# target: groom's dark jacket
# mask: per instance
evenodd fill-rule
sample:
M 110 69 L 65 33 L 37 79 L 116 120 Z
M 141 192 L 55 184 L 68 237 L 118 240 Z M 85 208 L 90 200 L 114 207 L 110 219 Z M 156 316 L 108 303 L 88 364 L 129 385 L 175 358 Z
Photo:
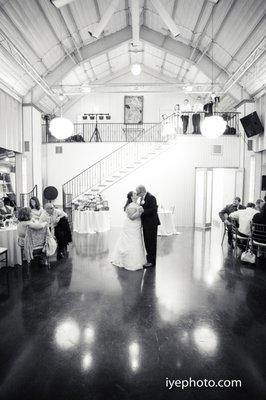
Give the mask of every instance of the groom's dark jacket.
M 142 224 L 143 225 L 145 225 L 148 229 L 148 227 L 152 227 L 151 228 L 155 226 L 160 225 L 160 221 L 157 212 L 158 208 L 156 199 L 153 195 L 148 192 L 147 192 L 144 200 L 144 204 L 141 204 L 144 210 L 144 211 L 141 216 Z

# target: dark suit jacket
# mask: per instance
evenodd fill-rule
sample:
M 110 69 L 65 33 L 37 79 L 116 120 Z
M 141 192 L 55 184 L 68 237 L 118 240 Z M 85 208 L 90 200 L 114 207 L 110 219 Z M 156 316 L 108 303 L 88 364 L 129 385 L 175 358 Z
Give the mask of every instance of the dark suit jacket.
M 223 222 L 225 219 L 225 214 L 229 214 L 228 215 L 233 212 L 238 210 L 239 209 L 243 209 L 247 208 L 245 207 L 240 204 L 239 207 L 236 206 L 232 204 L 228 204 L 230 205 L 226 205 L 219 213 L 219 216 Z
M 141 216 L 142 224 L 143 225 L 147 227 L 152 227 L 160 225 L 160 221 L 158 216 L 157 211 L 158 208 L 156 199 L 153 195 L 148 192 L 147 191 L 145 198 L 145 202 L 142 206 L 144 210 L 144 211 Z

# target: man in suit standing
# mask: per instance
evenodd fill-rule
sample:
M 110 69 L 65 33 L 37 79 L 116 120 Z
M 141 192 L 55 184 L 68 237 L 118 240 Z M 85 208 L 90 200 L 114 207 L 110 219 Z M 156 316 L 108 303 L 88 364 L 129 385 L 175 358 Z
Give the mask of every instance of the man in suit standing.
M 245 208 L 244 206 L 239 203 L 241 203 L 241 199 L 239 197 L 235 197 L 232 204 L 227 205 L 219 212 L 219 216 L 220 218 L 224 223 L 227 227 L 228 231 L 228 244 L 231 245 L 232 243 L 232 224 L 229 215 L 234 212 Z
M 143 185 L 139 185 L 136 189 L 136 192 L 140 199 L 140 204 L 143 208 L 143 212 L 141 216 L 143 231 L 144 240 L 147 256 L 146 254 L 147 262 L 143 267 L 144 268 L 155 267 L 156 263 L 157 237 L 158 224 L 160 226 L 160 221 L 157 212 L 158 207 L 156 199 L 153 195 L 146 191 L 146 189 Z

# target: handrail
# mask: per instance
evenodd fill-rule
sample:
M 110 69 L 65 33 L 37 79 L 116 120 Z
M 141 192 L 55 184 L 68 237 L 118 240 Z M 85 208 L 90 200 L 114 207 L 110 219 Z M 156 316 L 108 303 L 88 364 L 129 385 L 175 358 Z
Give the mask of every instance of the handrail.
M 167 142 L 169 138 L 173 138 L 183 130 L 182 124 L 180 125 L 182 114 L 174 112 L 166 117 L 160 122 L 146 130 L 140 130 L 137 135 L 133 137 L 131 141 L 123 144 L 67 181 L 62 185 L 63 199 L 63 204 L 65 209 L 69 206 L 70 209 L 72 200 L 85 193 L 90 189 L 99 185 L 104 188 L 110 184 L 108 178 L 112 179 L 117 177 L 128 169 L 134 168 L 132 164 L 139 164 L 141 160 L 146 158 L 149 153 L 154 154 L 153 147 L 156 151 L 156 142 L 143 141 L 144 138 L 150 135 L 150 130 L 156 128 L 156 137 L 160 136 L 162 142 Z M 232 114 L 234 122 L 238 123 L 238 116 L 236 112 L 227 112 L 228 120 L 230 120 Z M 226 113 L 214 112 L 213 115 L 220 115 Z M 234 135 L 237 129 L 234 129 Z M 227 125 L 230 129 L 228 122 Z
M 86 169 L 81 172 L 63 184 L 65 185 L 82 174 L 87 170 L 91 168 L 102 161 L 106 159 L 112 155 L 117 152 L 124 147 L 125 147 L 134 142 L 136 142 L 139 137 L 144 134 L 145 135 L 148 131 L 144 132 L 140 132 L 134 139 L 133 141 L 127 142 L 121 146 L 99 160 Z M 170 115 L 163 121 L 164 122 L 171 117 L 177 114 L 173 113 Z M 161 125 L 162 123 L 158 123 Z M 150 129 L 152 129 L 151 127 Z
M 29 199 L 34 196 L 37 197 L 38 195 L 38 188 L 37 183 L 33 188 L 32 190 L 27 193 L 20 193 L 20 207 L 24 207 L 25 205 L 25 201 L 24 203 L 25 197 L 26 197 L 28 201 L 27 202 L 28 204 Z

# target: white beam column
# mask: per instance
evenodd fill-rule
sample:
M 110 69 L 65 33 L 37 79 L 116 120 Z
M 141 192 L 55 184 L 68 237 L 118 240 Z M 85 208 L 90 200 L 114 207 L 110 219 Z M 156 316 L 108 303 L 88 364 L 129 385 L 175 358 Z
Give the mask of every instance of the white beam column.
M 98 39 L 104 29 L 108 23 L 112 16 L 119 2 L 119 0 L 112 0 L 112 1 L 106 11 L 102 17 L 100 22 L 97 25 L 95 29 L 91 32 L 89 32 L 92 37 Z

